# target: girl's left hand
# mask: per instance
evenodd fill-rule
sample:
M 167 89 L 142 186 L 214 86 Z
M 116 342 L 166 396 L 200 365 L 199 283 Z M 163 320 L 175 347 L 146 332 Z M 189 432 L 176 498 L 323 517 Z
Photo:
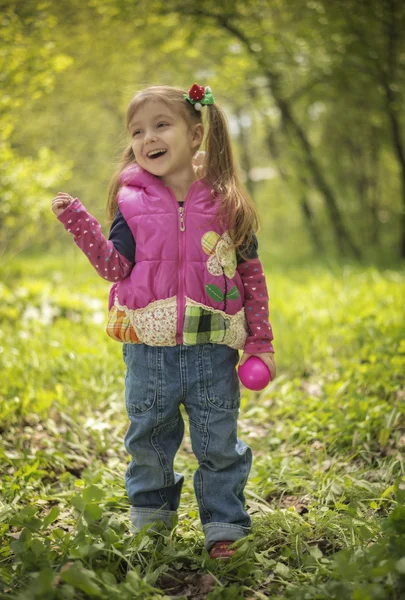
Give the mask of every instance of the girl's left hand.
M 257 354 L 252 354 L 244 353 L 240 361 L 239 366 L 242 366 L 251 356 L 255 356 L 264 362 L 270 371 L 272 380 L 276 377 L 276 366 L 274 356 L 274 354 L 270 352 L 265 353 Z

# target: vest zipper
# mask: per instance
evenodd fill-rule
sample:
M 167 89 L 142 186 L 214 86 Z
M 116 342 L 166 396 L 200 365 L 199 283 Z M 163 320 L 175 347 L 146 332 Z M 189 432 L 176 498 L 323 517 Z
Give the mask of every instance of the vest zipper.
M 179 273 L 178 282 L 177 305 L 177 327 L 176 340 L 177 344 L 183 344 L 183 332 L 182 330 L 184 317 L 186 297 L 185 292 L 185 272 L 184 274 L 185 264 L 186 243 L 185 234 L 181 235 L 185 230 L 185 217 L 184 213 L 185 209 L 184 207 L 178 207 L 180 223 L 180 231 L 178 240 L 179 246 Z M 184 201 L 186 203 L 187 199 L 192 195 L 195 185 L 199 182 L 195 181 L 191 185 L 187 195 Z M 174 203 L 178 206 L 178 203 L 174 194 L 170 187 L 167 187 Z
M 185 231 L 184 216 L 184 207 L 179 207 L 180 219 L 180 231 Z

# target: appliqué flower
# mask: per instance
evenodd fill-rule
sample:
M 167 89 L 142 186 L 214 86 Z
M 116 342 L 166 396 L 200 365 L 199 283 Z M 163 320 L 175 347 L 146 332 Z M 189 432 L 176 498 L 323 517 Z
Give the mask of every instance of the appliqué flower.
M 207 262 L 207 268 L 210 273 L 215 276 L 220 276 L 224 272 L 227 277 L 230 278 L 234 277 L 237 264 L 236 254 L 233 245 L 231 237 L 227 230 L 221 237 L 216 232 L 210 231 L 203 235 L 201 242 L 204 252 L 210 256 Z

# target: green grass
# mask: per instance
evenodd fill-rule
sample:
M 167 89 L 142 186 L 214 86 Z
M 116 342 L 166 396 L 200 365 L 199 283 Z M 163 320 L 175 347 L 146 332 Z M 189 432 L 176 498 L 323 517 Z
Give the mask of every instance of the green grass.
M 239 436 L 254 449 L 254 462 L 246 491 L 247 505 L 253 520 L 253 534 L 240 542 L 232 560 L 225 564 L 210 560 L 205 550 L 192 485 L 192 473 L 196 465 L 187 432 L 175 466 L 186 475 L 177 528 L 171 533 L 131 535 L 123 478 L 128 459 L 122 444 L 127 425 L 123 395 L 124 369 L 120 345 L 107 338 L 104 329 L 109 285 L 92 272 L 84 257 L 75 249 L 60 257 L 22 257 L 4 266 L 0 286 L 0 477 L 0 597 L 33 600 L 101 598 L 123 600 L 165 598 L 223 599 L 260 598 L 362 600 L 399 600 L 405 596 L 405 503 L 404 453 L 405 443 L 405 271 L 351 266 L 326 268 L 322 265 L 267 273 L 279 377 L 261 395 L 243 391 Z

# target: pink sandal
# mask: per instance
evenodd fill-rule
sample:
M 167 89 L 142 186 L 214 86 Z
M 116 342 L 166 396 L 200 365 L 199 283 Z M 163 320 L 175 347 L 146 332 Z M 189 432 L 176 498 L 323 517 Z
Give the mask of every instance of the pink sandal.
M 210 551 L 210 558 L 217 559 L 226 559 L 230 557 L 236 552 L 228 547 L 234 543 L 234 541 L 223 540 L 225 541 L 219 541 L 215 542 Z

